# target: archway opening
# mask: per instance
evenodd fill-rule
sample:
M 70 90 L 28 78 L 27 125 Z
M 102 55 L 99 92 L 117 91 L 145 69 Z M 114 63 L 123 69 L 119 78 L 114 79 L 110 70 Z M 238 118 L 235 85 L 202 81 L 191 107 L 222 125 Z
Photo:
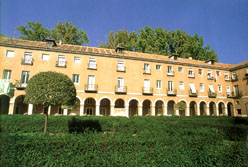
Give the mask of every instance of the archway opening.
M 202 116 L 203 115 L 207 115 L 206 110 L 206 103 L 202 101 L 201 103 L 200 101 L 200 115 Z
M 84 114 L 86 115 L 90 115 L 88 116 L 92 115 L 96 115 L 96 103 L 95 99 L 91 98 L 87 98 L 85 101 Z
M 100 115 L 105 116 L 109 116 L 110 114 L 110 100 L 106 98 L 105 98 L 101 100 L 100 103 Z
M 77 96 L 76 101 L 76 102 L 75 106 L 70 109 L 69 108 L 68 115 L 80 115 L 80 100 Z
M 195 101 L 191 101 L 190 104 L 190 116 L 194 116 L 197 115 L 197 103 Z
M 175 114 L 175 102 L 172 100 L 170 100 L 167 105 L 167 110 L 168 116 L 176 115 Z
M 223 102 L 221 102 L 218 104 L 218 108 L 219 112 L 218 110 L 220 116 L 224 116 L 225 114 L 224 115 L 225 107 L 225 106 Z
M 228 116 L 233 116 L 235 114 L 233 113 L 234 109 L 233 105 L 230 101 L 227 105 Z
M 129 104 L 129 117 L 136 116 L 138 115 L 138 101 L 134 99 L 130 101 Z
M 9 103 L 10 99 L 9 96 L 2 94 L 4 95 L 0 95 L 0 114 L 8 114 L 9 110 Z
M 142 111 L 143 112 L 142 115 L 144 116 L 148 116 L 152 114 L 150 114 L 151 110 L 151 101 L 149 100 L 144 100 L 143 102 Z
M 158 100 L 155 104 L 155 115 L 159 116 L 163 115 L 163 105 L 164 105 L 162 100 Z
M 209 107 L 209 111 L 211 116 L 214 116 L 216 112 L 216 106 L 214 102 L 210 102 Z
M 181 106 L 180 108 L 179 106 L 176 107 L 178 107 L 179 115 L 182 116 L 186 116 L 186 112 L 185 111 L 187 106 L 186 102 L 182 101 L 178 102 L 177 106 L 178 105 L 184 104 L 185 108 L 183 107 Z M 181 109 L 181 108 L 182 107 L 184 109 Z
M 26 104 L 23 102 L 25 97 L 24 95 L 22 95 L 18 96 L 15 100 L 14 109 L 14 113 L 17 114 L 22 114 L 26 115 L 28 112 L 28 104 Z

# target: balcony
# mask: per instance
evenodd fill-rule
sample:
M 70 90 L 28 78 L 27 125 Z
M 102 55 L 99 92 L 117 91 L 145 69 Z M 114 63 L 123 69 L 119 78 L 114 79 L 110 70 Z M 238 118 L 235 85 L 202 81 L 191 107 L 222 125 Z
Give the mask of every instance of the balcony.
M 193 94 L 191 90 L 189 90 L 189 97 L 197 97 L 198 95 L 198 91 L 196 90 L 195 94 L 194 92 Z
M 235 82 L 233 81 L 238 81 L 238 76 L 236 75 L 232 75 L 232 80 L 230 81 Z
M 227 94 L 227 98 L 237 98 L 241 97 L 241 94 L 238 92 L 228 92 Z
M 207 78 L 209 80 L 214 80 L 214 79 L 213 75 L 208 75 Z
M 14 86 L 10 81 L 9 79 L 0 79 L 0 94 L 5 94 L 9 96 L 9 97 L 13 97 L 14 95 L 14 91 L 15 87 Z
M 56 67 L 61 67 L 66 68 L 66 61 L 56 61 Z
M 93 63 L 89 63 L 88 65 L 88 69 L 91 70 L 97 70 L 97 64 Z
M 230 80 L 229 76 L 224 76 L 225 80 L 226 81 L 230 81 Z
M 23 90 L 27 87 L 27 83 L 21 83 L 21 80 L 16 80 L 16 83 L 14 84 L 15 88 L 19 90 Z
M 208 93 L 208 97 L 211 98 L 216 98 L 217 95 L 216 91 L 214 92 L 209 91 Z
M 85 84 L 85 92 L 90 92 L 88 93 L 92 92 L 90 93 L 96 93 L 98 90 L 98 85 L 96 84 Z
M 117 72 L 126 72 L 126 67 L 124 66 L 117 66 Z
M 195 78 L 195 74 L 193 73 L 189 74 L 188 73 L 188 78 Z
M 28 59 L 22 58 L 21 63 L 23 65 L 33 65 L 33 59 L 31 58 Z
M 145 95 L 152 95 L 153 93 L 153 88 L 149 87 L 143 87 L 142 90 L 142 94 Z
M 151 70 L 149 69 L 143 69 L 143 74 L 151 74 Z
M 167 71 L 167 76 L 174 76 L 174 71 Z
M 120 87 L 116 86 L 115 89 L 115 93 L 118 94 L 126 94 L 127 92 L 127 86 L 124 86 Z
M 168 90 L 167 88 L 167 95 L 170 96 L 176 96 L 177 94 L 177 90 L 176 89 Z

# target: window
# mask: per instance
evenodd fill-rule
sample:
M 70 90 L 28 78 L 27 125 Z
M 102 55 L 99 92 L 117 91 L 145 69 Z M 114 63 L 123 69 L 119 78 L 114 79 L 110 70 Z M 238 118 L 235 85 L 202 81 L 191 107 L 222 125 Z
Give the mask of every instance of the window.
M 81 63 L 81 57 L 74 56 L 74 63 Z
M 240 105 L 240 102 L 239 101 L 235 101 L 236 105 Z
M 22 71 L 21 78 L 21 85 L 22 87 L 26 87 L 27 85 L 28 79 L 29 81 L 29 76 L 30 72 L 28 71 Z
M 118 77 L 117 82 L 117 91 L 120 92 L 124 92 L 124 78 Z
M 10 80 L 11 78 L 11 70 L 3 70 L 3 74 L 2 79 Z
M 156 83 L 157 90 L 158 89 L 162 89 L 162 81 L 161 80 L 157 80 Z
M 183 81 L 179 81 L 179 89 L 180 91 L 184 91 L 184 82 Z
M 229 80 L 229 73 L 227 72 L 225 72 L 224 76 L 225 80 Z
M 61 55 L 58 56 L 57 66 L 61 67 L 65 67 L 66 65 L 66 57 Z
M 227 95 L 231 95 L 231 93 L 230 86 L 226 86 L 226 91 Z
M 156 70 L 161 70 L 161 65 L 156 65 Z
M 30 52 L 25 52 L 24 55 L 23 63 L 26 64 L 32 64 L 32 53 Z
M 208 80 L 209 79 L 213 79 L 212 71 L 208 70 L 207 73 Z
M 241 109 L 237 109 L 237 112 L 240 116 L 242 112 L 241 113 Z
M 190 77 L 194 77 L 194 70 L 190 68 L 189 67 L 188 76 Z
M 7 50 L 6 53 L 6 57 L 10 58 L 14 57 L 14 53 L 16 52 L 9 50 Z
M 144 66 L 144 73 L 150 73 L 150 65 L 145 63 Z
M 171 66 L 169 66 L 167 67 L 168 71 L 168 75 L 174 75 L 173 71 L 173 67 Z
M 89 75 L 88 78 L 88 90 L 95 90 L 95 76 L 93 75 Z
M 150 80 L 149 79 L 145 79 L 144 82 L 144 93 L 150 93 Z
M 204 84 L 202 83 L 200 83 L 199 88 L 200 88 L 200 92 L 204 92 Z
M 198 69 L 198 74 L 201 75 L 203 74 L 203 70 L 202 69 Z
M 220 71 L 216 71 L 216 74 L 218 77 L 222 75 L 221 74 Z
M 218 87 L 218 92 L 222 92 L 222 85 L 219 84 Z
M 89 62 L 88 67 L 90 69 L 96 69 L 96 59 L 94 58 L 89 58 Z
M 41 60 L 42 59 L 44 61 L 48 61 L 50 57 L 49 54 L 42 54 Z
M 190 90 L 191 94 L 196 94 L 197 92 L 195 88 L 195 84 L 194 83 L 190 83 L 189 86 L 190 86 Z
M 79 79 L 80 81 L 79 76 L 81 75 L 77 74 L 73 74 L 72 76 L 72 80 L 74 84 L 79 84 Z
M 117 71 L 124 72 L 125 70 L 125 62 L 123 61 L 118 61 L 117 70 Z
M 178 72 L 183 72 L 183 67 L 178 67 Z
M 168 90 L 169 92 L 173 92 L 173 81 L 168 81 Z

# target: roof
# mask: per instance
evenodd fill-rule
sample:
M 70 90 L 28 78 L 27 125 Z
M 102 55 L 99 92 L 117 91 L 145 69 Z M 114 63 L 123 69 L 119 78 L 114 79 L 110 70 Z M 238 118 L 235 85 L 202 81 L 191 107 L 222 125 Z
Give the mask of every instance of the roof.
M 118 54 L 114 49 L 110 49 L 93 47 L 84 46 L 76 45 L 71 45 L 67 44 L 59 45 L 52 47 L 47 46 L 47 42 L 33 41 L 18 39 L 9 38 L 5 37 L 0 37 L 0 44 L 6 46 L 6 45 L 22 47 L 27 47 L 35 49 L 42 49 L 46 50 L 47 49 L 51 49 L 57 51 L 66 52 L 64 51 L 69 51 L 77 53 L 78 52 L 82 53 L 83 52 L 89 54 L 93 53 L 97 54 L 106 55 L 112 55 L 124 57 L 129 58 L 137 58 L 155 60 L 162 61 L 171 62 L 172 64 L 176 62 L 184 64 L 194 65 L 198 65 L 211 68 L 211 67 L 224 68 L 232 68 L 237 67 L 241 65 L 248 65 L 248 61 L 238 64 L 234 65 L 230 64 L 216 63 L 212 65 L 205 63 L 205 61 L 188 59 L 178 57 L 177 60 L 170 59 L 169 56 L 160 55 L 144 53 L 129 51 L 123 51 L 123 53 L 122 54 Z

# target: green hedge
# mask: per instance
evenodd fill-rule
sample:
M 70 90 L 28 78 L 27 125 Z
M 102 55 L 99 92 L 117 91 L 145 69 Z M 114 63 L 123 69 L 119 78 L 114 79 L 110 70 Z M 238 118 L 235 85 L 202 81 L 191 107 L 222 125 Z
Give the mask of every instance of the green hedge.
M 130 119 L 118 117 L 78 117 L 50 116 L 48 124 L 49 135 L 43 135 L 44 117 L 40 115 L 24 116 L 15 115 L 11 116 L 1 116 L 1 166 L 198 166 L 248 166 L 247 156 L 248 152 L 248 118 L 210 117 L 134 117 Z M 95 126 L 95 122 L 101 126 L 101 130 L 94 130 L 90 129 L 84 133 L 69 133 L 71 122 L 73 118 L 77 118 L 73 125 L 82 126 L 91 126 Z

